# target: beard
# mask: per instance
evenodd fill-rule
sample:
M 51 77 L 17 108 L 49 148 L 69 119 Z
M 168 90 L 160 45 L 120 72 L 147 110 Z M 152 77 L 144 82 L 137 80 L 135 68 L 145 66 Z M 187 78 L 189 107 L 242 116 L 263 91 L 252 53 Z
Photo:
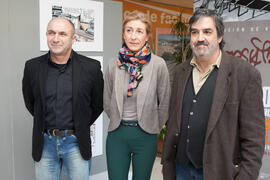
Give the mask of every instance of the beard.
M 199 41 L 197 42 L 192 45 L 191 46 L 193 53 L 194 56 L 198 58 L 205 58 L 209 57 L 215 53 L 215 52 L 219 50 L 219 45 L 218 41 L 217 41 L 212 44 L 210 44 L 204 41 Z

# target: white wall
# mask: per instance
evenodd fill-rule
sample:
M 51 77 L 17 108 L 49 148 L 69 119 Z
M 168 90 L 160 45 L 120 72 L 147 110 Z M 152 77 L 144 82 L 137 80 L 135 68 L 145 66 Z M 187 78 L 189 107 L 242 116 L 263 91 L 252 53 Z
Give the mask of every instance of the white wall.
M 1 139 L 0 158 L 0 169 L 1 179 L 10 180 L 30 180 L 34 179 L 34 174 L 33 161 L 31 156 L 32 122 L 32 118 L 29 113 L 25 109 L 21 90 L 21 86 L 24 64 L 26 60 L 45 53 L 39 51 L 39 0 L 18 1 L 14 0 L 1 0 L 0 7 L 0 19 L 1 25 L 0 32 L 1 36 L 0 45 L 0 83 L 0 135 Z M 114 2 L 109 0 L 103 0 L 104 4 L 104 52 L 88 52 L 80 53 L 89 56 L 104 56 L 104 69 L 109 59 L 116 56 L 119 48 L 121 47 L 121 33 L 122 11 L 122 4 L 118 2 Z M 92 174 L 100 173 L 106 170 L 105 150 L 103 155 L 93 159 L 92 164 Z M 104 140 L 106 139 L 108 122 L 107 116 L 104 116 Z
M 1 140 L 0 155 L 0 173 L 3 179 L 13 179 L 13 170 L 14 161 L 13 163 L 12 142 L 12 122 L 11 117 L 12 119 L 11 108 L 11 87 L 10 83 L 11 77 L 9 58 L 8 47 L 8 29 L 9 31 L 8 22 L 8 10 L 7 8 L 9 4 L 9 0 L 1 0 L 0 9 L 0 19 L 1 25 L 0 32 L 1 36 L 0 47 L 1 51 L 0 52 L 0 85 L 0 133 Z

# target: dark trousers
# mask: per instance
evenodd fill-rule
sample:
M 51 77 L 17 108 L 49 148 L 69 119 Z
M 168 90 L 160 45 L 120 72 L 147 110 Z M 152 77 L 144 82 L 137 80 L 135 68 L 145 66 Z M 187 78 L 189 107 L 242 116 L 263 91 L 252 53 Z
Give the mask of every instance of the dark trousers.
M 109 180 L 128 180 L 128 175 L 130 164 L 131 159 L 132 161 L 132 180 L 150 180 L 153 164 L 156 156 L 157 144 L 157 134 L 149 134 L 143 131 L 139 126 L 133 127 L 120 125 L 117 129 L 113 131 L 108 133 L 106 144 L 107 163 L 109 178 Z

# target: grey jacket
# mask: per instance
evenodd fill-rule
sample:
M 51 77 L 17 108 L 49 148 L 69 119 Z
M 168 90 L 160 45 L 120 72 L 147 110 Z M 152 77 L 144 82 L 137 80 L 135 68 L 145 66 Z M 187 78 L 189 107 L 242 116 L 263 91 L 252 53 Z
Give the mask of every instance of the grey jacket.
M 169 75 L 167 67 L 165 62 L 162 58 L 157 56 L 152 53 L 151 61 L 142 67 L 143 78 L 136 90 L 138 99 L 137 100 L 137 110 L 138 122 L 141 128 L 145 131 L 152 134 L 158 134 L 168 118 L 168 111 L 170 95 L 170 86 Z M 104 110 L 107 114 L 110 120 L 108 131 L 112 131 L 120 125 L 120 121 L 122 120 L 123 106 L 124 79 L 126 71 L 121 69 L 117 65 L 117 59 L 112 59 L 109 63 L 106 70 L 105 74 L 104 91 Z

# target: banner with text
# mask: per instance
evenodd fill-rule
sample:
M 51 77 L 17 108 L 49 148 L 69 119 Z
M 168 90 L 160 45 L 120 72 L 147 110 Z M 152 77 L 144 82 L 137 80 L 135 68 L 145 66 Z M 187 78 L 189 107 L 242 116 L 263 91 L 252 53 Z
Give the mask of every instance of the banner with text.
M 156 38 L 157 34 L 157 28 L 167 28 L 171 29 L 171 28 L 178 20 L 180 13 L 182 13 L 182 18 L 187 21 L 190 17 L 193 12 L 193 9 L 187 9 L 170 6 L 157 4 L 158 3 L 153 3 L 149 2 L 134 0 L 115 0 L 113 1 L 118 1 L 123 3 L 123 19 L 130 13 L 134 11 L 138 11 L 143 13 L 148 17 L 152 24 L 152 44 L 156 46 L 157 46 L 157 42 Z M 157 49 L 157 47 L 153 47 L 153 49 Z
M 226 44 L 225 49 L 228 53 L 241 58 L 250 63 L 254 66 L 260 71 L 262 76 L 263 94 L 263 100 L 265 112 L 266 133 L 265 136 L 265 152 L 263 160 L 263 164 L 259 178 L 259 180 L 270 180 L 270 77 L 270 41 L 269 37 L 270 29 L 270 20 L 265 20 L 261 21 L 254 21 L 232 22 L 225 22 L 225 33 L 224 37 Z

